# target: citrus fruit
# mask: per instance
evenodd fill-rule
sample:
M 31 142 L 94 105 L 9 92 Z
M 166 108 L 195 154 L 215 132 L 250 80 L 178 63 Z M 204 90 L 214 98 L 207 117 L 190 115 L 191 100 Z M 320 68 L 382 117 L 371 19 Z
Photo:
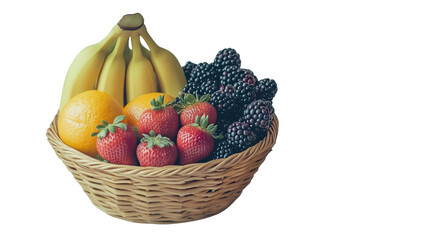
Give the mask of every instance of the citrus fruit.
M 89 90 L 74 96 L 62 109 L 58 117 L 58 129 L 59 135 L 65 144 L 92 157 L 96 157 L 97 153 L 96 146 L 96 137 L 92 137 L 91 134 L 97 131 L 96 126 L 102 124 L 102 120 L 106 121 L 110 123 L 119 115 L 124 115 L 124 111 L 123 108 L 118 101 L 108 94 L 97 90 Z M 126 124 L 127 119 L 123 120 Z
M 138 126 L 139 118 L 143 112 L 144 110 L 152 108 L 151 107 L 150 101 L 153 99 L 157 99 L 159 95 L 164 95 L 164 103 L 170 102 L 171 101 L 175 99 L 171 96 L 164 93 L 156 92 L 152 92 L 154 93 L 150 93 L 144 94 L 134 99 L 127 104 L 124 109 L 126 117 L 127 120 L 128 118 L 128 124 L 131 126 Z

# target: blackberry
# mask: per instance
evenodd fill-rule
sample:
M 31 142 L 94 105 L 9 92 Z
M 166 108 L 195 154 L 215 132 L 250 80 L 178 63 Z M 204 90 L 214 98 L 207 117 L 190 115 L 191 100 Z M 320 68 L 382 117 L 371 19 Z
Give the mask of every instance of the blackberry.
M 189 81 L 190 77 L 190 74 L 193 69 L 198 65 L 190 61 L 188 61 L 182 68 L 185 74 L 187 80 Z
M 218 142 L 215 147 L 212 153 L 209 158 L 211 160 L 223 158 L 225 158 L 233 154 L 233 149 L 229 144 L 227 141 L 223 140 L 219 142 Z
M 227 66 L 223 68 L 219 75 L 220 84 L 223 85 L 233 84 L 238 81 L 235 77 L 237 75 L 240 68 L 236 66 Z
M 219 51 L 216 56 L 214 60 L 213 64 L 217 71 L 220 72 L 227 66 L 237 66 L 239 69 L 241 65 L 241 61 L 240 56 L 236 51 L 235 49 L 230 48 L 226 48 L 224 49 Z
M 237 67 L 238 66 L 226 66 L 221 72 L 219 76 L 219 78 L 221 85 L 233 84 L 237 82 L 246 82 L 251 85 L 255 86 L 257 82 L 257 78 L 251 70 Z
M 216 75 L 217 76 L 215 71 L 213 65 L 206 62 L 203 62 L 198 64 L 194 67 L 190 73 L 190 77 L 188 81 L 189 82 L 196 82 L 201 84 L 209 80 L 215 80 L 217 79 Z
M 195 95 L 201 95 L 200 92 L 201 92 L 200 88 L 200 84 L 195 82 L 187 82 L 184 87 L 182 91 L 185 93 L 189 93 Z
M 257 82 L 256 88 L 257 94 L 257 98 L 260 99 L 269 100 L 272 101 L 276 94 L 278 89 L 275 80 L 266 78 Z
M 257 81 L 258 81 L 257 78 L 251 70 L 242 68 L 240 69 L 239 69 L 235 78 L 237 82 L 246 82 L 249 84 L 253 86 L 255 86 Z
M 233 120 L 228 119 L 224 118 L 218 118 L 218 121 L 216 123 L 217 127 L 217 131 L 218 133 L 223 135 L 226 136 L 227 132 L 227 130 L 229 126 L 232 122 Z
M 220 89 L 225 92 L 229 94 L 233 94 L 235 91 L 234 87 L 232 86 L 234 85 L 230 85 L 230 84 L 228 85 L 222 85 Z
M 208 94 L 212 95 L 215 91 L 219 90 L 219 82 L 213 79 L 210 79 L 205 82 L 202 83 L 199 87 L 199 93 L 197 94 L 202 95 Z
M 257 141 L 257 137 L 255 133 L 253 132 L 248 124 L 243 122 L 234 122 L 228 127 L 227 132 L 227 137 L 226 141 L 230 144 L 233 149 L 234 150 L 239 152 L 243 151 L 249 147 L 254 145 Z
M 210 104 L 212 104 L 216 109 L 218 115 L 218 119 L 232 119 L 236 114 L 240 112 L 241 111 L 238 111 L 239 104 L 237 103 L 235 99 L 233 99 L 232 95 L 222 90 L 219 90 L 210 95 Z
M 258 139 L 265 137 L 270 127 L 273 120 L 273 116 L 272 112 L 273 110 L 272 105 L 270 101 L 260 100 L 255 100 L 247 106 L 243 112 L 243 116 L 242 120 L 249 125 L 249 126 L 257 135 Z
M 255 86 L 250 85 L 246 82 L 237 82 L 233 85 L 234 89 L 234 93 L 232 94 L 233 98 L 240 102 L 241 104 L 240 108 L 243 109 L 245 105 L 249 104 L 255 100 L 256 100 L 256 91 Z

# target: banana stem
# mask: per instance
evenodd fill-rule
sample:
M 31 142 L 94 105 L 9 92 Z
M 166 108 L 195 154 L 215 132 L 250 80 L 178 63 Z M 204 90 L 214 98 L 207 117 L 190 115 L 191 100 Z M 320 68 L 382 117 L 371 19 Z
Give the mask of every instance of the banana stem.
M 147 31 L 146 27 L 143 23 L 143 26 L 140 28 L 138 30 L 140 34 L 143 38 L 147 44 L 150 49 L 150 51 L 156 51 L 160 48 L 152 38 Z
M 142 15 L 140 13 L 136 13 L 134 14 L 128 14 L 124 15 L 118 23 L 118 25 L 121 29 L 126 30 L 136 30 L 140 28 L 144 23 L 144 19 Z
M 138 35 L 132 35 L 131 38 L 133 53 L 133 54 L 137 54 L 138 56 L 142 55 L 142 52 L 140 40 L 140 36 Z
M 118 25 L 115 25 L 111 31 L 99 44 L 101 48 L 101 49 L 106 50 L 117 38 L 120 34 L 121 34 L 122 30 Z
M 123 53 L 125 49 L 125 45 L 128 43 L 129 35 L 130 34 L 122 33 L 119 37 L 115 47 L 112 53 L 113 54 L 115 55 L 121 53 L 119 54 L 123 54 Z

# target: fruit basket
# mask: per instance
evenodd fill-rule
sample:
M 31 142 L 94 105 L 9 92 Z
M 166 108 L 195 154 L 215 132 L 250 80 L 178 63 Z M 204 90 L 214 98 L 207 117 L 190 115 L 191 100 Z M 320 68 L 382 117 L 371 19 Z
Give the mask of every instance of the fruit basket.
M 234 154 L 226 158 L 213 160 L 205 163 L 196 163 L 183 166 L 175 165 L 160 167 L 147 167 L 118 165 L 103 162 L 82 153 L 64 144 L 58 134 L 57 122 L 58 114 L 52 122 L 47 132 L 48 140 L 58 156 L 73 175 L 94 205 L 109 215 L 128 221 L 143 223 L 176 223 L 192 221 L 212 216 L 221 212 L 231 205 L 240 195 L 245 187 L 249 184 L 258 169 L 276 142 L 279 124 L 276 115 L 266 137 L 253 146 L 242 152 Z

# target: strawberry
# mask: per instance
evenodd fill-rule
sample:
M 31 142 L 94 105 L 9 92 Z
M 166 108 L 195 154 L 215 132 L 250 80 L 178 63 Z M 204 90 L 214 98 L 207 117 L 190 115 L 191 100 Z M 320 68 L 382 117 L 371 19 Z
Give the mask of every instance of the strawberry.
M 141 134 L 149 134 L 152 129 L 156 134 L 160 134 L 173 140 L 175 139 L 179 126 L 179 118 L 177 113 L 172 107 L 172 102 L 164 104 L 164 95 L 160 95 L 157 100 L 153 99 L 151 101 L 152 108 L 144 111 L 139 118 L 138 129 Z
M 209 94 L 204 95 L 200 98 L 191 94 L 180 94 L 179 100 L 173 107 L 180 115 L 180 121 L 182 126 L 189 124 L 194 123 L 196 117 L 204 115 L 209 116 L 208 120 L 208 124 L 215 124 L 217 117 L 217 113 L 215 107 L 209 103 L 210 98 Z
M 176 146 L 170 139 L 159 134 L 155 136 L 155 131 L 150 131 L 149 135 L 143 133 L 143 137 L 140 143 L 137 147 L 137 156 L 141 166 L 154 166 L 159 167 L 174 164 L 177 158 L 177 150 Z
M 126 124 L 121 122 L 125 119 L 125 115 L 119 115 L 114 119 L 113 123 L 109 124 L 105 121 L 101 121 L 103 125 L 97 125 L 98 132 L 91 133 L 91 136 L 97 136 L 96 148 L 99 155 L 105 160 L 111 163 L 117 164 L 128 165 L 137 165 L 136 152 L 135 154 L 136 144 L 136 138 L 135 133 L 131 127 Z
M 201 118 L 197 116 L 194 123 L 183 126 L 179 131 L 177 135 L 177 146 L 179 154 L 179 164 L 184 165 L 198 162 L 210 156 L 214 148 L 214 139 L 223 137 L 215 134 L 217 126 L 212 124 L 208 125 L 208 116 L 204 115 Z

